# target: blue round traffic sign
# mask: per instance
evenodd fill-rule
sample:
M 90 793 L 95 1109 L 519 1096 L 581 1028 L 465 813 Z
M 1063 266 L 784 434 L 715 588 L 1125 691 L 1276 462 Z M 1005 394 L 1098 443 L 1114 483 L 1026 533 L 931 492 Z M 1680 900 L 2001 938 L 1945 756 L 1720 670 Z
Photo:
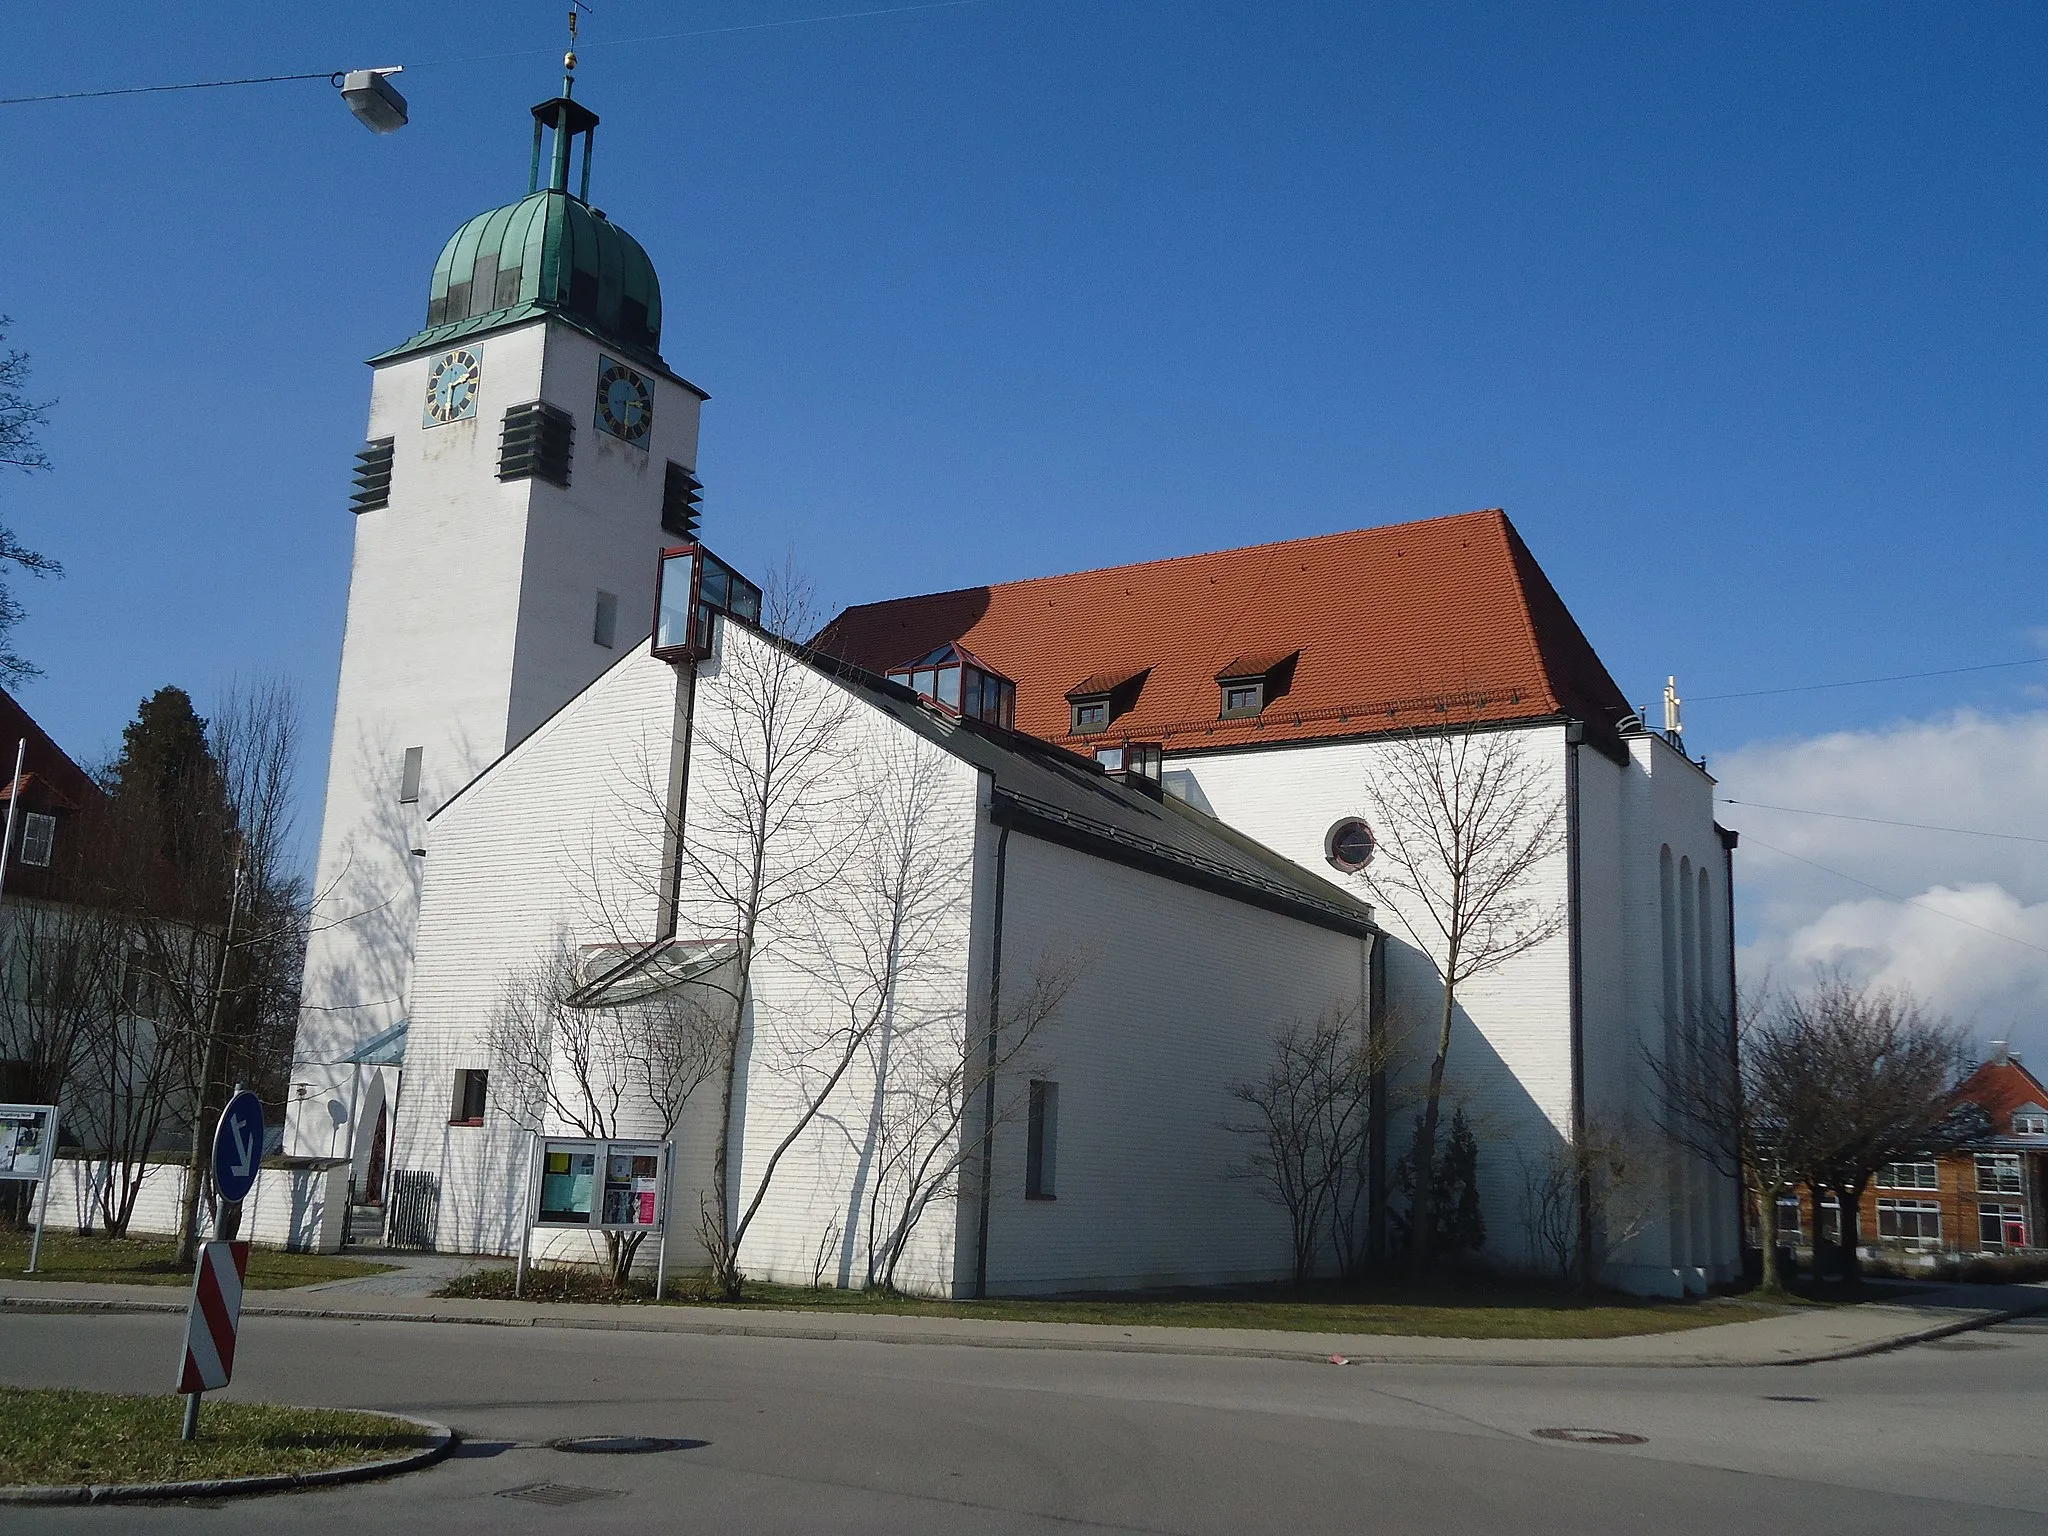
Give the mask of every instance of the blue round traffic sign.
M 264 1119 L 260 1099 L 253 1091 L 243 1090 L 233 1096 L 223 1110 L 214 1139 L 213 1170 L 216 1189 L 222 1201 L 233 1203 L 243 1200 L 255 1184 L 263 1155 Z

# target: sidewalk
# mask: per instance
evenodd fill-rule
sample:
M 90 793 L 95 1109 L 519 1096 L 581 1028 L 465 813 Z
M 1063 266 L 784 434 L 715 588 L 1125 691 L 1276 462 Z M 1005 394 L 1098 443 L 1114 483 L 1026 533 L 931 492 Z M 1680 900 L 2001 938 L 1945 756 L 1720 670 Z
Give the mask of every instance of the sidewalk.
M 1781 1316 L 1674 1332 L 1595 1340 L 1477 1340 L 1254 1330 L 1027 1322 L 686 1306 L 558 1304 L 432 1298 L 374 1290 L 367 1280 L 329 1283 L 290 1291 L 245 1293 L 243 1315 L 367 1321 L 596 1329 L 635 1332 L 1321 1361 L 1340 1355 L 1349 1363 L 1674 1367 L 1724 1367 L 1811 1363 L 1871 1354 L 2048 1309 L 2048 1286 L 1929 1286 L 1911 1298 L 1846 1307 L 1800 1309 Z M 185 1312 L 187 1297 L 158 1287 L 0 1280 L 0 1317 L 10 1312 Z

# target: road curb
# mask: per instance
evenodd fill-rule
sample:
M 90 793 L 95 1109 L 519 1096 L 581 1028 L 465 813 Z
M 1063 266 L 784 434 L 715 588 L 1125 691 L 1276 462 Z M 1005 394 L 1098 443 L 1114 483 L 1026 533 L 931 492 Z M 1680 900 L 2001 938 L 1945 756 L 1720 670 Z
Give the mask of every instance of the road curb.
M 374 1410 L 353 1410 L 413 1425 L 434 1437 L 432 1443 L 400 1457 L 319 1470 L 235 1478 L 203 1479 L 155 1483 L 0 1486 L 0 1505 L 93 1505 L 118 1502 L 154 1501 L 266 1494 L 372 1480 L 426 1467 L 448 1456 L 456 1441 L 455 1432 L 447 1426 L 407 1415 Z M 117 1304 L 99 1304 L 94 1310 L 118 1310 Z M 160 1310 L 146 1305 L 141 1310 Z
M 1279 1360 L 1327 1365 L 1333 1358 L 1324 1350 L 1169 1341 L 999 1336 L 948 1332 L 911 1333 L 851 1328 L 815 1329 L 769 1323 L 662 1317 L 583 1318 L 558 1316 L 492 1317 L 428 1310 L 403 1312 L 245 1304 L 243 1315 L 351 1322 L 420 1323 L 891 1344 Z M 1575 1359 L 1522 1355 L 1430 1356 L 1346 1350 L 1341 1360 L 1349 1364 L 1615 1368 L 1740 1368 L 1805 1365 L 1865 1357 L 1947 1337 L 2048 1310 L 2048 1293 L 2027 1304 L 1961 1318 L 1882 1338 L 1804 1353 L 1741 1359 L 1695 1356 L 1645 1360 Z M 0 1296 L 0 1310 L 54 1313 L 184 1313 L 183 1304 L 134 1300 L 43 1299 Z

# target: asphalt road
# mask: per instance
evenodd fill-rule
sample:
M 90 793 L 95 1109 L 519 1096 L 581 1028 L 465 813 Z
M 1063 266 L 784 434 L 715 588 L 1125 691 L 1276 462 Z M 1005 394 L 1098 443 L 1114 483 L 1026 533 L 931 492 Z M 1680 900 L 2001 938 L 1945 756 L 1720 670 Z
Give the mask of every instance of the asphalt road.
M 2025 1320 L 1892 1354 L 1804 1368 L 1696 1369 L 1328 1366 L 1269 1361 L 531 1329 L 250 1318 L 244 1328 L 233 1395 L 310 1404 L 394 1408 L 455 1425 L 467 1443 L 439 1467 L 381 1483 L 219 1504 L 0 1511 L 0 1531 L 541 1533 L 599 1531 L 908 1533 L 999 1532 L 1507 1532 L 1514 1536 L 1660 1532 L 2048 1534 L 2048 1318 Z M 0 1382 L 162 1391 L 170 1378 L 183 1320 L 169 1316 L 9 1316 L 0 1319 Z M 547 1447 L 552 1438 L 598 1434 L 666 1436 L 702 1444 L 639 1456 L 574 1455 Z M 1531 1432 L 1556 1427 L 1625 1431 L 1645 1438 L 1633 1447 L 1555 1443 Z M 542 1483 L 595 1494 L 552 1506 L 505 1495 Z

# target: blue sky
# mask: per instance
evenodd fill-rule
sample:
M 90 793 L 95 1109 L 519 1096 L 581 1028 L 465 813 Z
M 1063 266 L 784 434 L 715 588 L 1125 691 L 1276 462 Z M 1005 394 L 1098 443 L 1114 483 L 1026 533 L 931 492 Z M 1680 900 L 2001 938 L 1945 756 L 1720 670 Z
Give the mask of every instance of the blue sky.
M 2048 833 L 2048 736 L 2036 736 L 2048 665 L 1718 703 L 1704 696 L 2048 655 L 2042 406 L 2048 398 L 2048 11 L 2038 6 L 1293 4 L 1224 0 L 1011 0 L 647 43 L 623 40 L 871 8 L 859 0 L 709 0 L 692 6 L 596 3 L 578 89 L 602 114 L 593 198 L 650 250 L 663 278 L 669 362 L 710 391 L 702 454 L 709 539 L 743 567 L 795 555 L 836 603 L 1505 505 L 1627 691 L 1646 703 L 1677 673 L 1693 749 L 1751 772 L 1750 799 L 1797 789 L 1880 818 Z M 0 304 L 50 396 L 52 475 L 0 483 L 0 512 L 70 572 L 30 591 L 26 647 L 49 671 L 24 701 L 80 757 L 105 750 L 144 692 L 171 681 L 205 699 L 237 672 L 293 675 L 323 746 L 348 576 L 347 476 L 367 405 L 366 358 L 417 327 L 435 252 L 457 223 L 524 190 L 528 104 L 554 90 L 562 3 L 48 7 L 0 59 L 0 95 L 401 62 L 414 123 L 388 139 L 365 134 L 320 82 L 4 109 L 12 216 L 0 224 Z M 2048 1009 L 2048 863 L 2010 845 L 1845 825 L 1825 847 L 1758 813 L 1755 835 L 1845 873 L 1838 885 L 1785 864 L 1752 913 L 1815 884 L 1783 921 L 1750 918 L 1754 945 L 1788 944 L 1840 902 L 1990 883 L 2017 902 L 2016 991 L 1991 1013 Z M 1988 801 L 1926 800 L 1924 773 L 1873 786 L 1891 745 L 1956 739 Z M 1871 743 L 1824 783 L 1784 773 L 1821 741 Z M 1938 728 L 1964 708 L 1994 734 Z

